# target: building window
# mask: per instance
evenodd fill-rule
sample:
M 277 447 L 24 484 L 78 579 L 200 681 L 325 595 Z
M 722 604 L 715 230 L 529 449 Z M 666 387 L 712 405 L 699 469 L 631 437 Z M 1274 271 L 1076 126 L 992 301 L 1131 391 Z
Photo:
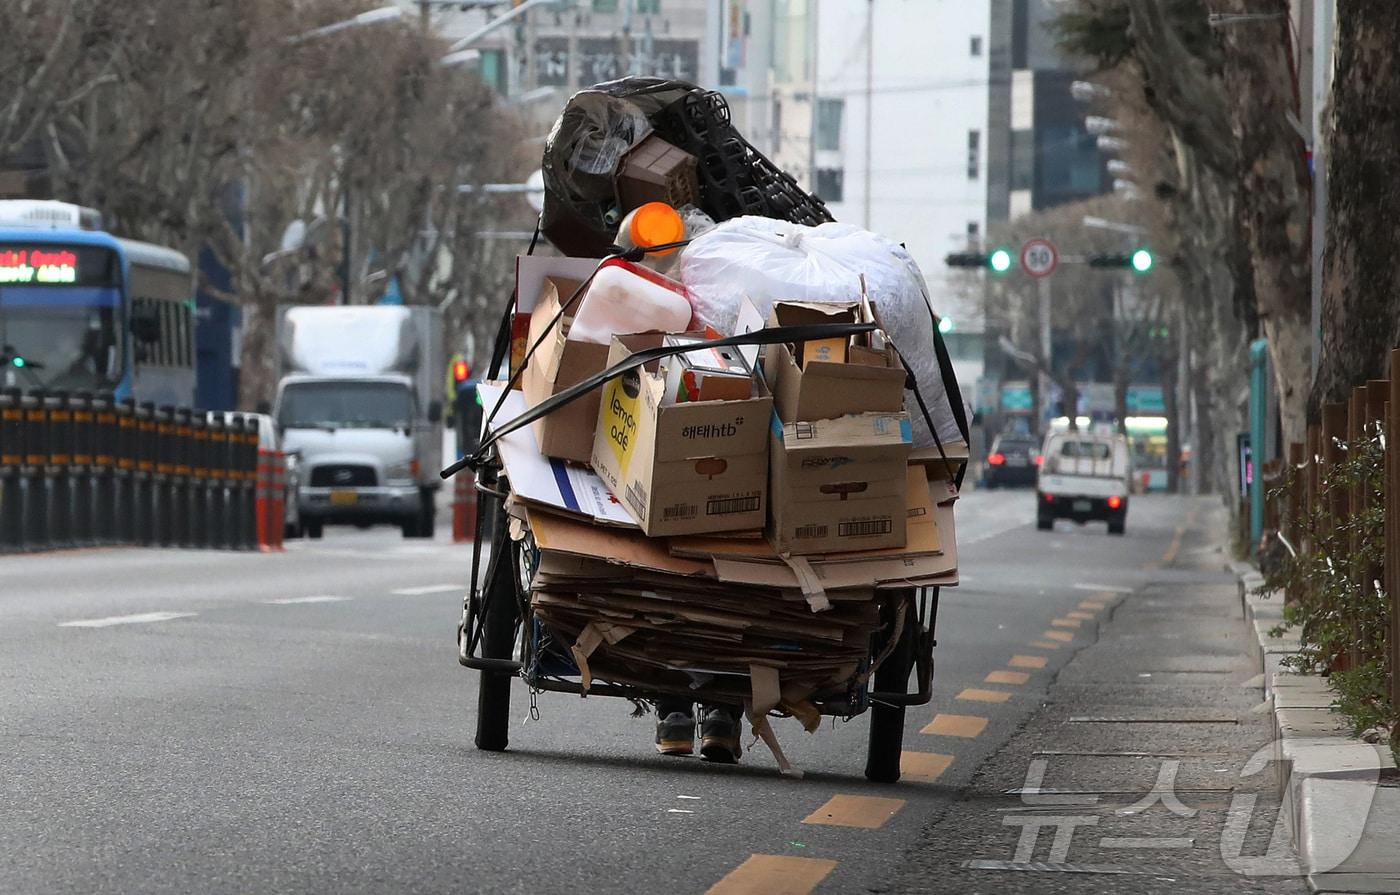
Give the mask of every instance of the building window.
M 593 0 L 592 5 L 594 12 L 607 13 L 616 13 L 618 6 L 618 0 Z
M 816 168 L 815 192 L 824 202 L 833 203 L 843 202 L 843 192 L 844 170 L 836 168 Z
M 841 130 L 844 107 L 844 99 L 818 99 L 817 104 L 815 133 L 816 149 L 820 151 L 839 151 Z
M 966 228 L 966 233 L 970 240 L 975 240 L 978 236 L 980 232 L 980 224 L 976 221 L 968 221 Z
M 975 57 L 980 57 L 982 54 L 982 37 L 979 35 L 974 35 L 970 37 L 970 56 Z
M 969 180 L 978 180 L 980 169 L 980 131 L 973 129 L 968 132 L 967 174 Z
M 660 0 L 636 0 L 636 11 L 640 14 L 660 14 Z

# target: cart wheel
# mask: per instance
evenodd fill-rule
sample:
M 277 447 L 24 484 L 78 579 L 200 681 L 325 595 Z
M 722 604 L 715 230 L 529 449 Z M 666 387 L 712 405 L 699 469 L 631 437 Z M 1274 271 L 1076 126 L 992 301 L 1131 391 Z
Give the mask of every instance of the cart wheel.
M 481 648 L 483 658 L 512 659 L 518 615 L 515 591 L 515 567 L 512 551 L 508 548 L 499 555 L 500 560 L 493 568 L 490 582 L 484 596 Z M 477 748 L 486 751 L 504 751 L 508 744 L 510 688 L 513 674 L 483 670 L 479 674 L 476 740 Z M 502 534 L 494 543 L 510 545 L 509 539 Z
M 906 707 L 874 703 L 870 710 L 871 715 L 865 775 L 872 782 L 893 783 L 899 780 Z M 888 693 L 907 693 L 910 674 L 915 662 L 915 654 L 919 624 L 911 606 L 907 613 L 899 644 L 878 668 L 874 676 L 873 690 Z

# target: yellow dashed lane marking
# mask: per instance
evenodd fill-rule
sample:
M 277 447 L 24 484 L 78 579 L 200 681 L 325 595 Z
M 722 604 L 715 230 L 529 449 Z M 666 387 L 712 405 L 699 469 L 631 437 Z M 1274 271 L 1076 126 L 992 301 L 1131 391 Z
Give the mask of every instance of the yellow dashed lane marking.
M 1091 600 L 1084 600 L 1078 604 L 1081 609 L 1092 610 L 1101 610 L 1106 608 L 1106 603 L 1101 601 Z
M 1011 696 L 1010 692 L 974 688 L 967 688 L 957 695 L 956 699 L 965 700 L 997 703 L 1006 702 Z
M 1013 655 L 1008 663 L 1011 667 L 1039 669 L 1045 667 L 1047 663 L 1047 659 L 1041 656 Z
M 836 862 L 832 860 L 761 854 L 753 854 L 708 890 L 706 895 L 808 895 L 836 866 Z
M 950 736 L 964 738 L 972 738 L 977 736 L 984 730 L 988 723 L 988 719 L 978 716 L 938 713 L 931 723 L 921 729 L 921 733 L 926 734 Z
M 989 673 L 984 679 L 985 683 L 1018 685 L 1026 683 L 1029 678 L 1029 674 L 1024 672 L 999 670 Z
M 1046 630 L 1042 635 L 1044 639 L 1065 642 L 1070 642 L 1073 638 L 1073 634 L 1067 631 L 1057 630 Z
M 953 756 L 944 754 L 904 751 L 901 755 L 901 773 L 903 777 L 914 781 L 931 782 L 937 780 L 953 762 Z
M 1082 624 L 1082 620 L 1075 618 L 1062 618 L 1054 618 L 1051 623 L 1053 627 L 1066 627 L 1079 628 Z
M 1041 649 L 1058 649 L 1060 644 L 1052 641 L 1042 640 L 1038 640 L 1034 641 L 1031 641 L 1029 645 Z
M 1094 613 L 1080 610 L 1065 613 L 1065 618 L 1084 620 L 1091 620 L 1096 617 Z
M 906 804 L 906 800 L 879 797 L 852 795 L 836 795 L 802 821 L 806 824 L 816 824 L 869 829 L 876 829 L 880 827 Z

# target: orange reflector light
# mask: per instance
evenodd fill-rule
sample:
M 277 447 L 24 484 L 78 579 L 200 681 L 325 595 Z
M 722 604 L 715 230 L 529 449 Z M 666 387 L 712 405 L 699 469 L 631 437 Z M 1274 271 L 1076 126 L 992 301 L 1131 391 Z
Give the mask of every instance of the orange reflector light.
M 1119 509 L 1122 504 L 1122 498 L 1119 496 L 1112 496 L 1107 499 L 1107 504 L 1110 509 L 1115 510 Z
M 1037 466 L 1042 466 L 1044 459 L 1043 455 L 1037 454 L 1034 458 L 1034 464 Z
M 648 202 L 637 208 L 631 215 L 628 235 L 633 245 L 644 248 L 672 243 L 683 240 L 685 236 L 685 226 L 678 212 L 666 203 L 658 202 Z M 648 254 L 665 256 L 676 252 L 675 247 Z
M 1048 493 L 1043 493 L 1044 501 L 1048 503 L 1053 502 L 1054 498 L 1052 494 Z
M 1005 461 L 1005 457 L 1001 452 L 991 454 L 988 458 L 988 463 L 995 466 L 1002 465 Z

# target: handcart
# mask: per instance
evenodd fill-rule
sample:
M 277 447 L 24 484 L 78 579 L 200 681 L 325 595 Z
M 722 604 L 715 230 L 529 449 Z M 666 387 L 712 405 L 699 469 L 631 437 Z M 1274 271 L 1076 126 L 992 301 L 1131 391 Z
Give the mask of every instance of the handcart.
M 477 555 L 485 570 L 475 568 L 458 633 L 459 662 L 479 671 L 475 743 L 481 750 L 500 751 L 508 748 L 512 678 L 521 677 L 530 691 L 533 717 L 535 692 L 557 692 L 649 702 L 670 695 L 697 698 L 693 688 L 632 680 L 596 680 L 585 691 L 565 643 L 538 620 L 530 601 L 530 589 L 539 555 L 531 532 L 505 511 L 511 488 L 497 460 L 478 469 L 478 543 L 485 547 Z M 842 685 L 813 695 L 810 701 L 821 714 L 846 719 L 871 712 L 865 776 L 875 782 L 898 781 L 906 707 L 928 704 L 932 694 L 934 634 L 940 590 L 937 586 L 882 589 L 879 601 L 880 623 L 855 674 Z
M 482 750 L 499 751 L 507 748 L 511 678 L 522 677 L 531 695 L 531 716 L 535 716 L 534 694 L 541 692 L 620 697 L 642 704 L 669 696 L 731 705 L 745 703 L 756 733 L 764 738 L 785 770 L 786 762 L 763 716 L 795 715 L 812 731 L 819 715 L 849 719 L 870 710 L 871 720 L 865 774 L 872 781 L 893 782 L 899 779 L 905 708 L 931 700 L 934 636 L 940 590 L 939 586 L 899 586 L 910 579 L 903 572 L 864 592 L 868 598 L 860 608 L 866 623 L 847 628 L 842 645 L 846 673 L 802 694 L 800 700 L 763 702 L 734 689 L 731 674 L 728 687 L 700 682 L 682 659 L 669 663 L 664 655 L 647 674 L 601 662 L 588 669 L 574 645 L 578 630 L 560 631 L 556 617 L 541 609 L 538 592 L 542 554 L 536 528 L 550 518 L 553 525 L 566 524 L 549 515 L 532 517 L 512 490 L 498 437 L 551 410 L 553 401 L 571 399 L 567 392 L 499 426 L 487 421 L 487 439 L 472 461 L 479 500 L 471 585 L 458 629 L 459 662 L 479 672 L 475 744 Z M 713 343 L 762 340 L 765 344 L 796 334 L 811 336 L 811 329 L 777 328 Z M 799 626 L 840 612 L 814 613 L 804 604 L 800 612 L 786 615 Z M 722 594 L 724 584 L 706 579 L 698 583 Z M 630 572 L 618 567 L 614 578 L 625 583 Z M 953 478 L 947 455 L 942 456 L 943 469 Z M 589 387 L 584 382 L 568 391 L 576 395 Z M 953 481 L 942 481 L 942 487 L 955 495 Z M 657 541 L 634 535 L 633 543 Z M 617 374 L 615 367 L 595 378 Z M 639 364 L 644 352 L 628 359 Z

